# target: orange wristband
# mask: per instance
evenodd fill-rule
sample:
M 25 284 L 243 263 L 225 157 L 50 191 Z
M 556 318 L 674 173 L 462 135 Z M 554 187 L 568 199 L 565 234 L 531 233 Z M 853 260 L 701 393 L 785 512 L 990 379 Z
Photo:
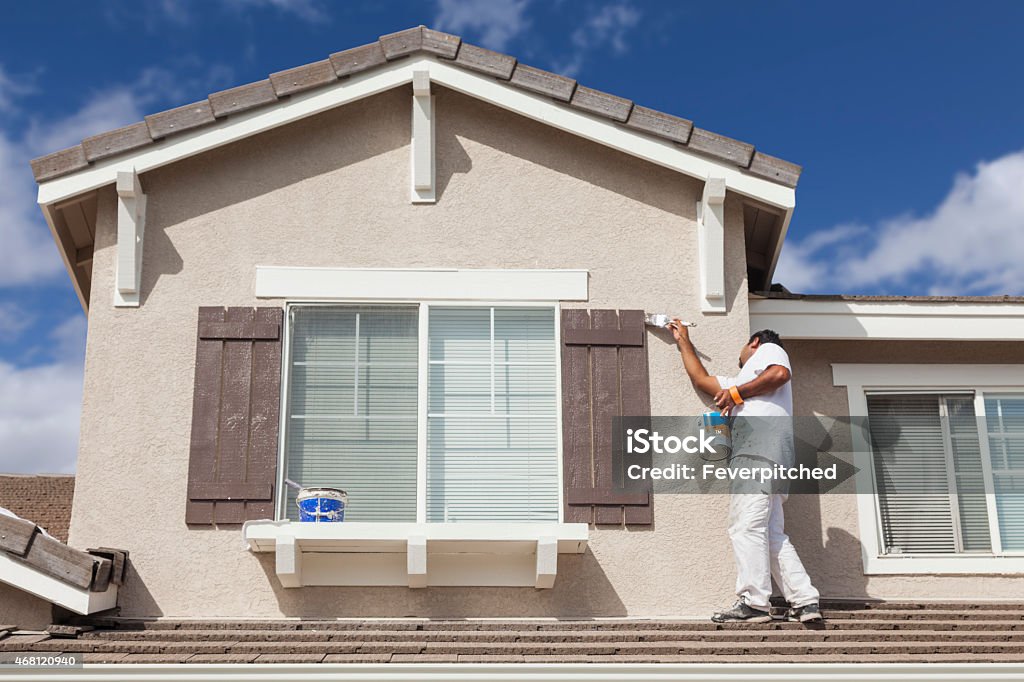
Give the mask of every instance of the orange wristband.
M 744 401 L 740 394 L 738 389 L 735 385 L 729 388 L 729 392 L 733 400 L 734 404 L 738 405 L 743 404 Z

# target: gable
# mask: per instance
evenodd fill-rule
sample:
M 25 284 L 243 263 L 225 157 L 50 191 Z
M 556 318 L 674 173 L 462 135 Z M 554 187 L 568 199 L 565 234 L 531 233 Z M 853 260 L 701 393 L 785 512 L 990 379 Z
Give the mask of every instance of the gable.
M 640 106 L 631 101 L 576 84 L 574 80 L 518 63 L 514 58 L 460 42 L 460 38 L 419 27 L 382 37 L 378 42 L 336 54 L 327 60 L 271 75 L 270 79 L 210 95 L 207 101 L 148 116 L 145 121 L 84 140 L 81 145 L 33 161 L 33 168 L 40 186 L 38 199 L 85 306 L 90 264 L 88 246 L 70 238 L 71 222 L 78 209 L 67 210 L 99 188 L 116 182 L 119 172 L 138 176 L 195 155 L 412 82 L 415 101 L 429 101 L 429 83 L 441 85 L 699 180 L 719 179 L 727 189 L 768 209 L 759 221 L 771 221 L 769 243 L 751 259 L 760 262 L 751 286 L 767 288 L 795 202 L 794 191 L 800 168 L 756 151 L 754 147 L 696 127 L 689 121 Z M 412 185 L 418 188 L 430 160 L 414 135 Z M 416 78 L 425 79 L 427 96 L 416 97 Z M 414 130 L 418 119 L 428 132 L 433 122 L 414 116 Z M 145 215 L 133 227 L 141 235 Z M 428 191 L 419 200 L 433 201 Z M 124 179 L 141 188 L 142 182 Z

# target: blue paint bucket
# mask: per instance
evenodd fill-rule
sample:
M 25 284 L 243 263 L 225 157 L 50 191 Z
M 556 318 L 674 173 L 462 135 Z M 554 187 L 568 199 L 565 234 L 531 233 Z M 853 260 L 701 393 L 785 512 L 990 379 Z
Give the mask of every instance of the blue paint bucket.
M 326 523 L 343 522 L 347 499 L 347 494 L 344 490 L 322 487 L 320 488 L 307 488 L 300 491 L 296 499 L 296 504 L 300 512 L 300 522 Z
M 729 458 L 732 452 L 732 439 L 730 418 L 717 411 L 711 410 L 702 413 L 701 426 L 706 435 L 709 431 L 713 436 L 711 442 L 714 453 L 702 453 L 700 457 L 706 461 L 721 461 Z

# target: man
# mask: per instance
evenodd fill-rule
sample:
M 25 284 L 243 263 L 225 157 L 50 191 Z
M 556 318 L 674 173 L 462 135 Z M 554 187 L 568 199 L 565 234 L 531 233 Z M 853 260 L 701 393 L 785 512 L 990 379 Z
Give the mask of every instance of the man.
M 711 395 L 722 414 L 737 417 L 750 425 L 746 439 L 735 441 L 731 465 L 742 459 L 745 466 L 761 468 L 778 464 L 793 466 L 795 459 L 791 424 L 792 410 L 791 365 L 778 334 L 770 330 L 757 331 L 741 349 L 739 359 L 740 372 L 736 377 L 710 376 L 698 357 L 689 338 L 688 328 L 676 318 L 669 326 L 677 342 L 686 372 L 696 388 Z M 772 484 L 768 489 L 752 492 L 733 492 L 730 501 L 730 534 L 737 567 L 736 602 L 732 607 L 712 615 L 713 622 L 766 622 L 772 620 L 769 611 L 773 575 L 790 605 L 788 619 L 801 622 L 818 621 L 822 618 L 818 604 L 819 596 L 784 530 L 783 502 L 787 499 L 784 489 Z

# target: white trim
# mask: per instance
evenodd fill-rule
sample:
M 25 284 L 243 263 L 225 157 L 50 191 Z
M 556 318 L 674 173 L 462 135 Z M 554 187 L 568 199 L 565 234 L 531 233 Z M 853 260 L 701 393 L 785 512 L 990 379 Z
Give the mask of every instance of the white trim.
M 117 168 L 132 167 L 143 173 L 230 143 L 411 82 L 415 70 L 429 69 L 431 81 L 590 140 L 701 180 L 711 176 L 725 178 L 729 190 L 758 199 L 778 208 L 789 209 L 795 207 L 795 190 L 744 172 L 734 166 L 700 156 L 672 142 L 633 131 L 612 121 L 555 103 L 547 97 L 523 91 L 489 77 L 467 71 L 430 57 L 423 56 L 391 62 L 339 81 L 333 85 L 307 93 L 294 95 L 271 106 L 235 115 L 208 127 L 175 136 L 136 151 L 93 163 L 88 168 L 39 184 L 38 203 L 45 205 L 61 201 L 115 182 Z
M 243 537 L 250 552 L 275 552 L 275 569 L 283 588 L 293 588 L 310 585 L 389 586 L 528 586 L 538 588 L 553 588 L 559 553 L 585 553 L 589 537 L 589 525 L 582 523 L 382 523 L 304 523 L 288 521 L 247 521 L 243 527 Z
M 115 307 L 135 307 L 139 305 L 144 233 L 146 218 L 146 196 L 142 190 L 138 175 L 133 169 L 118 171 L 116 177 L 116 186 L 118 198 L 117 223 L 117 252 L 114 303 Z
M 117 585 L 111 583 L 105 592 L 94 592 L 71 585 L 46 574 L 10 556 L 4 552 L 0 552 L 0 581 L 20 590 L 83 615 L 94 613 L 116 606 L 118 590 Z
M 959 340 L 1024 340 L 1024 304 L 969 302 L 862 302 L 751 298 L 749 302 L 751 329 L 772 328 L 785 338 L 812 339 Z
M 256 297 L 323 300 L 429 301 L 434 300 L 556 301 L 560 300 L 583 301 L 588 300 L 588 270 L 537 270 L 525 269 L 487 270 L 444 268 L 418 269 L 328 268 L 257 266 L 255 292 Z
M 726 191 L 725 179 L 708 177 L 705 182 L 702 198 L 697 202 L 697 223 L 700 272 L 701 309 L 704 314 L 726 313 L 724 240 L 725 236 L 724 202 Z
M 411 202 L 416 203 L 434 203 L 436 198 L 435 124 L 434 99 L 431 95 L 429 70 L 423 69 L 414 71 L 412 79 L 413 85 L 411 135 L 410 153 L 411 161 Z
M 851 428 L 855 467 L 859 470 L 855 479 L 858 508 L 858 524 L 865 575 L 958 574 L 1024 574 L 1024 556 L 1018 555 L 971 554 L 936 556 L 899 556 L 882 554 L 879 516 L 870 441 L 863 429 Z M 866 391 L 871 389 L 940 390 L 970 390 L 983 392 L 988 389 L 1024 388 L 1024 364 L 1009 365 L 983 364 L 973 365 L 953 364 L 861 364 L 833 363 L 832 367 L 833 385 L 846 386 L 850 416 L 867 417 Z
M 856 680 L 886 682 L 928 682 L 939 680 L 1009 681 L 1024 678 L 1024 664 L 1015 663 L 649 663 L 464 663 L 442 664 L 403 663 L 365 664 L 355 663 L 263 664 L 86 664 L 80 669 L 9 669 L 4 671 L 5 680 L 16 682 L 40 680 L 84 680 L 88 682 L 165 682 L 175 680 L 244 679 L 259 682 L 290 682 L 294 680 L 338 680 L 342 682 L 464 681 L 469 682 L 513 681 L 526 679 L 537 682 L 687 682 L 753 680 L 783 680 L 797 682 L 822 682 L 836 680 Z

